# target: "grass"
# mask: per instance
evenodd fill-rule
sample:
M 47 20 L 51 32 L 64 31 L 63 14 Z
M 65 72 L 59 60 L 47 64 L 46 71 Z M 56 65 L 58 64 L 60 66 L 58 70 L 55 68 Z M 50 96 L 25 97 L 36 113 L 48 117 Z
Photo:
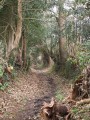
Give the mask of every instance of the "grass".
M 57 100 L 61 101 L 65 98 L 64 97 L 60 91 L 56 92 L 56 95 L 55 96 Z

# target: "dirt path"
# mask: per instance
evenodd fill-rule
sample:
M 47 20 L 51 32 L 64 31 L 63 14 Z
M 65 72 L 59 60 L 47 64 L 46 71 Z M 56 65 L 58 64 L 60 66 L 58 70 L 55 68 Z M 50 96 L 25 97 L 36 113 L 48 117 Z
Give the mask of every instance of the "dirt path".
M 54 74 L 47 74 L 47 72 L 49 72 L 52 67 L 52 65 L 49 66 L 49 67 L 42 70 L 36 70 L 32 68 L 31 67 L 31 72 L 27 74 L 23 73 L 25 74 L 20 73 L 17 79 L 10 83 L 9 87 L 3 92 L 4 91 L 0 91 L 0 120 L 40 120 L 40 116 L 39 115 L 40 109 L 44 101 L 48 102 L 50 101 L 52 97 L 54 97 L 59 100 L 61 100 L 65 98 L 70 92 L 70 87 L 69 80 L 68 80 L 57 75 L 53 73 Z M 90 112 L 84 114 L 90 118 L 88 115 L 90 114 Z M 79 120 L 83 120 L 81 119 L 77 118 L 75 119 Z M 86 116 L 82 115 L 84 119 L 84 117 Z M 88 118 L 87 120 L 89 120 Z
M 0 107 L 1 105 L 0 112 L 0 120 L 27 120 L 32 119 L 30 120 L 37 119 L 34 117 L 38 116 L 36 114 L 38 113 L 41 105 L 44 100 L 49 101 L 52 96 L 54 95 L 55 91 L 55 85 L 52 78 L 45 76 L 47 75 L 40 74 L 36 74 L 32 73 L 34 74 L 29 74 L 25 76 L 26 75 L 20 75 L 20 78 L 11 84 L 7 90 L 3 92 L 0 91 Z
M 47 73 L 51 71 L 54 65 L 54 63 L 52 59 L 50 57 L 50 61 L 49 66 L 41 70 L 34 69 L 33 67 L 30 68 L 33 73 L 39 74 L 43 73 Z

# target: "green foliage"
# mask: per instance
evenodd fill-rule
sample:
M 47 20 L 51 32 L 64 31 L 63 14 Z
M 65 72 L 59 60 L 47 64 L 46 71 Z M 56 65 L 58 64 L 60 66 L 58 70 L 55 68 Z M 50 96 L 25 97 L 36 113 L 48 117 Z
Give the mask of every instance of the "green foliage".
M 4 91 L 8 86 L 9 84 L 10 83 L 6 82 L 2 85 L 1 83 L 0 86 L 0 90 Z
M 90 41 L 87 41 L 83 43 L 80 47 L 81 49 L 80 48 L 78 52 L 77 53 L 77 57 L 79 64 L 79 66 L 81 70 L 86 66 L 89 64 L 90 64 Z
M 74 16 L 72 16 L 68 19 L 70 20 L 67 20 L 65 30 L 65 36 L 66 36 L 69 43 L 76 42 L 77 39 L 76 36 L 77 38 L 75 28 Z
M 71 57 L 69 57 L 66 62 L 66 66 L 70 68 L 75 68 L 77 64 L 77 60 L 75 58 Z
M 87 65 L 90 61 L 90 55 L 84 51 L 80 52 L 78 52 L 77 55 L 80 68 L 83 69 L 86 65 L 87 67 Z
M 57 69 L 55 70 L 59 70 L 60 66 L 59 53 L 59 45 L 58 41 L 59 41 L 60 34 L 62 35 L 61 37 L 65 35 L 67 40 L 68 45 L 67 45 L 69 48 L 69 44 L 80 42 L 78 41 L 80 40 L 84 41 L 88 40 L 90 31 L 89 26 L 90 28 L 89 21 L 87 10 L 82 6 L 84 5 L 81 6 L 80 7 L 81 3 L 85 4 L 86 0 L 77 0 L 73 1 L 73 6 L 70 10 L 66 10 L 66 12 L 64 15 L 63 3 L 64 4 L 63 0 L 48 0 L 50 1 L 42 0 L 34 0 L 30 2 L 31 1 L 25 0 L 27 1 L 23 1 L 23 5 L 22 9 L 23 15 L 23 30 L 25 31 L 25 35 L 27 47 L 27 65 L 26 69 L 28 70 L 31 63 L 30 58 L 31 51 L 33 51 L 33 46 L 36 50 L 33 52 L 37 54 L 37 56 L 35 56 L 36 59 L 38 55 L 37 49 L 37 45 L 38 46 L 45 44 L 46 49 L 48 49 L 49 54 L 53 59 L 56 64 L 55 68 Z M 18 16 L 17 15 L 17 0 L 2 0 L 5 2 L 2 4 L 0 4 L 1 5 L 0 14 L 0 28 L 1 36 L 4 46 L 5 47 L 6 47 L 7 39 L 9 32 L 10 32 L 8 26 L 14 31 L 16 30 L 16 24 Z M 83 51 L 78 51 L 80 52 L 76 53 L 76 59 L 69 58 L 65 58 L 67 59 L 65 66 L 65 72 L 66 76 L 69 75 L 75 74 L 75 72 L 73 72 L 77 70 L 77 65 L 79 65 L 81 68 L 87 64 L 90 60 L 88 56 L 90 56 L 89 52 Z M 67 13 L 67 18 L 64 19 L 65 20 L 66 19 L 66 24 L 61 25 L 61 29 L 59 26 L 58 22 L 59 14 L 60 11 L 62 18 L 66 17 L 66 13 Z M 10 58 L 9 63 L 13 65 L 14 63 L 14 58 L 13 54 Z M 90 49 L 90 47 L 87 42 L 86 44 L 84 44 L 85 49 Z M 54 8 L 55 6 L 57 10 L 58 11 L 54 13 Z M 8 77 L 6 74 L 5 79 L 8 79 Z M 63 31 L 65 31 L 65 34 L 63 34 Z M 1 75 L 2 77 L 2 73 L 1 71 Z
M 3 76 L 3 82 L 7 81 L 11 80 L 10 79 L 7 73 L 4 73 Z
M 3 71 L 4 73 L 3 68 L 3 67 L 4 66 L 0 65 L 0 77 L 4 76 L 3 75 Z
M 73 107 L 71 111 L 71 112 L 75 114 L 79 112 L 79 109 L 75 107 Z
M 78 75 L 80 71 L 79 71 L 77 59 L 72 57 L 69 57 L 66 62 L 65 67 L 65 75 L 68 79 L 68 77 L 73 78 Z
M 30 3 L 32 4 L 28 4 L 28 2 L 24 2 L 23 5 L 23 15 L 24 19 L 23 21 L 23 25 L 25 29 L 26 33 L 25 33 L 27 37 L 28 41 L 27 40 L 28 44 L 27 43 L 28 47 L 33 46 L 41 42 L 41 41 L 43 37 L 43 33 L 44 29 L 43 30 L 42 21 L 41 23 L 43 16 L 43 14 L 42 14 L 44 6 L 45 6 L 44 3 L 44 1 L 40 0 L 39 1 L 35 0 Z
M 0 9 L 2 9 L 4 5 L 6 0 L 0 0 Z
M 62 101 L 64 98 L 64 96 L 59 92 L 57 92 L 55 96 L 57 100 L 58 100 Z
M 27 48 L 26 52 L 27 56 L 27 59 L 26 68 L 23 69 L 26 71 L 28 71 L 30 67 L 30 66 L 33 62 L 33 61 L 31 62 L 30 58 L 30 54 L 33 53 L 34 55 L 36 54 L 38 55 L 37 47 L 35 46 L 42 45 L 43 43 L 44 38 L 45 40 L 45 31 L 44 27 L 45 28 L 43 24 L 43 14 L 44 16 L 43 12 L 45 8 L 45 1 L 41 0 L 35 0 L 31 2 L 30 3 L 29 5 L 29 1 L 24 1 L 23 4 L 23 28 L 25 32 L 26 44 Z M 36 59 L 33 60 L 36 60 L 37 59 L 37 56 L 34 56 Z
M 17 75 L 15 70 L 13 69 L 10 75 L 9 73 L 8 73 L 4 71 L 4 69 L 3 65 L 0 65 L 0 90 L 4 90 L 3 91 L 8 87 L 10 80 L 15 78 L 16 76 Z M 11 67 L 12 67 L 12 66 L 11 65 Z
M 75 0 L 76 3 L 84 3 L 88 0 Z
M 14 79 L 17 77 L 17 72 L 14 68 L 11 74 L 11 78 Z
M 4 6 L 0 5 L 0 9 L 4 8 L 2 7 Z
M 86 40 L 88 41 L 85 41 L 82 45 L 83 48 L 87 50 L 88 53 L 90 50 L 90 40 Z

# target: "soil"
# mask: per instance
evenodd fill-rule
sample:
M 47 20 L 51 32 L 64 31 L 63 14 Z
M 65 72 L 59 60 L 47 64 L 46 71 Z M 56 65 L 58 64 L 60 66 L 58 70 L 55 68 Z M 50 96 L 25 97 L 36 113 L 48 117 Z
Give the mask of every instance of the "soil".
M 61 78 L 60 78 L 54 74 L 49 74 L 43 73 L 39 71 L 40 72 L 31 72 L 27 74 L 22 74 L 21 72 L 17 78 L 18 79 L 13 80 L 13 82 L 10 82 L 10 84 L 8 88 L 3 92 L 4 91 L 0 91 L 0 120 L 40 120 L 40 116 L 39 115 L 40 109 L 43 104 L 44 101 L 48 102 L 52 99 L 51 98 L 56 96 L 58 90 L 58 93 L 59 91 L 61 95 L 66 96 L 68 95 L 67 91 L 69 92 L 70 85 L 68 85 L 65 79 Z

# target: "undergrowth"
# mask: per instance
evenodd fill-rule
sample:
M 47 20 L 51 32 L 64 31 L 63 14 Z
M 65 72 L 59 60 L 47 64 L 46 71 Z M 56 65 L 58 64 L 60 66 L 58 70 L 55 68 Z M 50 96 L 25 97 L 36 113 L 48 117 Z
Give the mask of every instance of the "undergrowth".
M 0 90 L 4 91 L 9 85 L 9 82 L 13 80 L 14 80 L 17 75 L 16 71 L 14 69 L 10 71 L 12 72 L 10 73 L 6 72 L 4 67 L 2 66 L 4 65 L 0 65 Z M 11 65 L 11 67 L 12 67 L 12 66 Z

